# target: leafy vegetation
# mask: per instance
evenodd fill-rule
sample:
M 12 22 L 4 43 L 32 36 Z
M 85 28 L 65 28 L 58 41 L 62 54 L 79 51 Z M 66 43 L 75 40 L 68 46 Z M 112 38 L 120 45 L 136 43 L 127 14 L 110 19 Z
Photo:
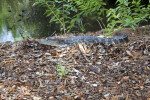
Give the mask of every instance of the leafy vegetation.
M 79 28 L 82 32 L 84 30 L 84 26 L 81 19 L 84 17 L 91 16 L 94 14 L 101 15 L 101 14 L 103 11 L 103 9 L 101 10 L 100 11 L 101 5 L 105 5 L 105 3 L 101 0 L 95 0 L 97 1 L 89 0 L 90 1 L 81 0 L 75 1 L 77 0 L 57 0 L 53 1 L 49 0 L 35 0 L 37 1 L 33 4 L 35 5 L 39 4 L 44 7 L 46 7 L 46 11 L 45 13 L 49 18 L 50 16 L 50 23 L 53 22 L 57 22 L 55 23 L 59 24 L 61 32 L 63 30 L 64 33 L 71 31 L 72 28 L 79 27 Z M 100 19 L 100 17 L 96 17 L 99 19 Z M 100 13 L 97 13 L 98 12 Z
M 144 21 L 149 21 L 146 19 L 150 19 L 150 14 L 149 9 L 150 11 L 150 5 L 147 7 L 146 7 L 143 5 L 141 5 L 141 0 L 132 0 L 131 2 L 128 0 L 117 0 L 117 7 L 113 9 L 111 8 L 107 10 L 107 14 L 108 20 L 107 18 L 108 23 L 107 28 L 108 29 L 104 30 L 110 34 L 113 34 L 114 30 L 115 27 L 119 27 L 119 29 L 115 31 L 118 31 L 122 29 L 124 27 L 131 27 L 134 31 L 135 29 L 135 27 L 139 25 L 139 23 L 143 22 Z
M 75 12 L 77 13 L 77 9 L 73 6 L 73 1 L 63 0 L 57 0 L 53 1 L 49 0 L 45 1 L 47 0 L 36 0 L 35 5 L 40 4 L 45 7 L 46 7 L 46 11 L 45 13 L 49 18 L 50 16 L 50 21 L 48 22 L 52 23 L 50 22 L 55 22 L 60 25 L 60 29 L 61 31 L 63 30 L 65 34 L 67 29 L 69 32 L 69 28 L 70 29 L 74 26 L 75 22 L 80 22 L 80 18 L 79 18 L 78 14 L 76 14 L 76 16 L 71 15 L 72 11 L 73 13 Z M 68 24 L 70 25 L 67 25 Z
M 121 30 L 124 27 L 130 27 L 135 30 L 135 27 L 139 25 L 140 22 L 147 21 L 149 18 L 150 20 L 150 14 L 149 9 L 150 11 L 150 5 L 146 6 L 141 4 L 141 0 L 131 0 L 133 1 L 125 0 L 117 0 L 116 3 L 116 8 L 110 8 L 106 9 L 105 7 L 106 3 L 104 0 L 54 0 L 56 1 L 50 0 L 35 0 L 37 1 L 33 4 L 35 5 L 39 4 L 44 7 L 46 8 L 45 14 L 49 17 L 50 17 L 50 23 L 54 22 L 58 24 L 61 31 L 63 30 L 64 33 L 71 31 L 74 27 L 78 27 L 81 31 L 85 31 L 84 30 L 86 23 L 83 23 L 81 19 L 83 19 L 89 17 L 93 18 L 94 19 L 98 22 L 101 27 L 105 27 L 105 26 L 102 21 L 104 19 L 100 16 L 104 15 L 107 17 L 107 21 L 108 23 L 107 27 L 104 31 L 109 35 L 113 33 L 114 33 L 114 29 L 115 27 L 119 27 L 119 29 L 117 31 Z
M 67 74 L 68 74 L 68 71 L 65 69 L 66 68 L 62 66 L 61 61 L 57 66 L 57 72 L 60 74 L 58 76 L 61 78 Z

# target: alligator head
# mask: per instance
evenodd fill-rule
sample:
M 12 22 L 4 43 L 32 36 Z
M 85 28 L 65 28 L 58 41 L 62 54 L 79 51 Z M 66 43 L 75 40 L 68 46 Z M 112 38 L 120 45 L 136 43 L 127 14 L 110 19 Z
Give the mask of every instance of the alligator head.
M 41 44 L 55 46 L 59 46 L 64 45 L 64 39 L 62 39 L 54 37 L 48 37 L 48 38 L 37 41 Z

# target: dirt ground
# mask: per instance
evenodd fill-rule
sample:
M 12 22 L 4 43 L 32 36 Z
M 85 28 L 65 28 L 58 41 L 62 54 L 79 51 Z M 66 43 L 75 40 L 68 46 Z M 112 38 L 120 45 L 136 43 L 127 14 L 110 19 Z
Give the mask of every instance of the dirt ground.
M 0 99 L 7 100 L 14 100 L 18 99 L 23 100 L 83 100 L 150 100 L 150 26 L 143 27 L 138 27 L 135 32 L 129 28 L 124 29 L 119 33 L 114 34 L 117 35 L 124 34 L 128 35 L 130 42 L 123 44 L 118 44 L 111 46 L 104 46 L 104 52 L 100 52 L 100 46 L 87 46 L 82 44 L 72 47 L 63 48 L 59 49 L 54 47 L 43 45 L 38 43 L 34 40 L 29 39 L 24 41 L 0 43 Z M 79 34 L 82 35 L 98 35 L 102 34 L 102 30 L 94 33 Z M 75 34 L 66 34 L 58 37 L 69 37 Z

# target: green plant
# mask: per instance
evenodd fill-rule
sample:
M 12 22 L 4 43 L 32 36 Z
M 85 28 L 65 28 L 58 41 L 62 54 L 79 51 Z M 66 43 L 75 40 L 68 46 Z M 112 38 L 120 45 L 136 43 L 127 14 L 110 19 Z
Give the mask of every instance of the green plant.
M 74 28 L 78 27 L 78 29 L 80 29 L 83 33 L 86 23 L 82 25 L 81 18 L 85 18 L 89 16 L 91 17 L 96 16 L 96 19 L 94 20 L 99 20 L 103 19 L 99 16 L 103 13 L 104 13 L 103 5 L 105 5 L 105 1 L 104 3 L 103 0 L 52 0 L 36 0 L 36 3 L 35 1 L 34 5 L 38 5 L 39 4 L 44 7 L 46 8 L 46 10 L 45 14 L 49 17 L 50 17 L 50 23 L 54 22 L 58 24 L 60 27 L 61 32 L 63 30 L 64 33 L 69 32 Z
M 86 16 L 84 17 L 95 15 L 93 14 L 100 15 L 103 13 L 104 13 L 105 10 L 103 6 L 107 4 L 103 1 L 105 0 L 73 0 L 80 11 L 80 15 Z
M 107 22 L 108 22 L 107 29 L 103 30 L 107 32 L 106 36 L 107 35 L 112 35 L 114 33 L 114 28 L 117 27 L 119 27 L 119 29 L 115 31 L 120 31 L 122 28 L 127 27 L 131 27 L 134 31 L 135 29 L 135 28 L 140 22 L 147 21 L 147 19 L 150 19 L 150 11 L 149 13 L 150 7 L 148 7 L 150 6 L 146 7 L 143 5 L 141 5 L 141 0 L 131 0 L 133 1 L 125 0 L 118 0 L 115 2 L 119 5 L 116 8 L 112 9 L 113 8 L 108 9 L 107 14 L 108 19 Z
M 65 66 L 64 68 L 60 62 L 57 66 L 57 71 L 59 74 L 60 79 L 61 78 L 67 74 L 68 74 L 68 71 L 66 71 Z
M 125 0 L 117 0 L 116 2 L 117 6 L 116 8 L 112 8 L 106 9 L 103 7 L 106 5 L 107 1 L 104 2 L 104 0 L 35 0 L 37 1 L 33 4 L 35 5 L 39 4 L 44 7 L 46 8 L 46 10 L 45 14 L 49 17 L 50 17 L 50 23 L 54 22 L 58 24 L 61 31 L 63 30 L 64 33 L 69 32 L 73 29 L 77 27 L 83 32 L 84 31 L 87 24 L 86 22 L 82 22 L 81 18 L 83 19 L 88 18 L 96 20 L 102 29 L 102 26 L 106 27 L 105 26 L 102 21 L 102 15 L 105 15 L 106 12 L 107 16 L 107 23 L 108 21 L 107 27 L 104 31 L 108 34 L 105 35 L 112 35 L 114 32 L 122 30 L 122 28 L 126 27 L 130 27 L 135 30 L 135 27 L 139 25 L 140 22 L 147 21 L 149 18 L 150 20 L 150 5 L 146 6 L 141 4 L 141 1 L 143 0 L 131 0 L 133 1 Z M 114 30 L 115 27 L 120 27 L 116 30 Z
M 102 25 L 101 25 L 100 21 L 101 23 L 102 21 L 102 14 L 103 16 L 106 10 L 104 7 L 106 4 L 104 1 L 105 0 L 72 0 L 75 2 L 75 6 L 76 5 L 79 12 L 79 15 L 84 19 L 88 18 L 96 20 L 102 29 L 102 26 L 103 24 L 104 28 L 105 26 L 102 22 Z M 85 23 L 84 26 L 80 27 L 81 30 L 83 30 L 83 29 L 86 25 L 88 23 Z
M 46 12 L 44 13 L 48 16 L 46 17 L 50 17 L 50 21 L 49 21 L 50 23 L 54 22 L 58 24 L 59 24 L 61 32 L 62 31 L 62 29 L 65 34 L 67 30 L 68 32 L 70 31 L 73 26 L 74 28 L 74 26 L 76 22 L 79 23 L 80 23 L 80 18 L 79 14 L 74 14 L 78 11 L 73 4 L 73 1 L 71 0 L 57 0 L 53 1 L 49 0 L 35 0 L 37 1 L 33 4 L 35 5 L 40 4 L 44 7 L 46 7 Z

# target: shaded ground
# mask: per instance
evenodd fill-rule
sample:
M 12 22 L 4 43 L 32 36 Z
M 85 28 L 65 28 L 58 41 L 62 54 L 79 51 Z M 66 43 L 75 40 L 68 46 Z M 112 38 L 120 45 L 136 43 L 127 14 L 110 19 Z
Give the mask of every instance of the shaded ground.
M 137 28 L 136 32 L 129 29 L 125 29 L 120 33 L 122 34 L 124 33 L 128 35 L 130 42 L 126 44 L 119 44 L 112 46 L 104 46 L 105 52 L 101 54 L 99 46 L 92 46 L 88 47 L 83 44 L 79 44 L 78 46 L 74 47 L 59 49 L 49 46 L 39 44 L 34 40 L 29 40 L 10 43 L 10 42 L 1 43 L 0 46 L 0 99 L 16 99 L 39 100 L 51 100 L 55 99 L 62 100 L 68 99 L 69 100 L 105 100 L 103 99 L 110 100 L 150 100 L 150 33 L 150 29 L 147 25 L 147 29 L 143 28 Z M 102 32 L 97 32 L 95 33 L 88 33 L 83 35 L 98 35 Z

